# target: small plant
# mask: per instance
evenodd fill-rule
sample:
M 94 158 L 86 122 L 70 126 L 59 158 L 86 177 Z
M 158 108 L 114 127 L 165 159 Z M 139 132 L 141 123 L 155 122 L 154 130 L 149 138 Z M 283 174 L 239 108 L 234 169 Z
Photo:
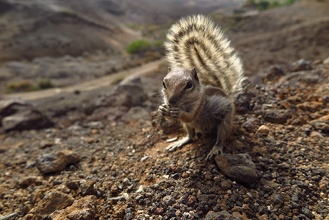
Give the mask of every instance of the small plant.
M 53 86 L 52 81 L 49 79 L 42 79 L 38 81 L 37 86 L 39 89 L 45 89 L 52 88 Z
M 59 13 L 65 16 L 70 16 L 77 17 L 77 13 L 73 10 L 66 8 L 62 8 L 58 10 Z
M 6 86 L 6 92 L 9 93 L 26 92 L 40 90 L 51 88 L 53 87 L 53 84 L 50 79 L 41 79 L 35 84 L 27 80 L 16 81 L 8 83 Z
M 294 3 L 299 0 L 247 0 L 246 5 L 247 6 L 249 6 L 257 8 L 259 10 L 266 10 L 272 8 L 288 5 L 290 5 Z
M 21 80 L 23 81 L 17 81 L 8 83 L 6 86 L 6 90 L 8 93 L 21 92 L 32 91 L 34 87 L 32 83 L 30 81 L 26 80 Z
M 144 40 L 138 40 L 134 41 L 128 45 L 127 49 L 126 49 L 129 54 L 141 54 L 150 49 L 151 47 L 151 45 L 148 41 Z

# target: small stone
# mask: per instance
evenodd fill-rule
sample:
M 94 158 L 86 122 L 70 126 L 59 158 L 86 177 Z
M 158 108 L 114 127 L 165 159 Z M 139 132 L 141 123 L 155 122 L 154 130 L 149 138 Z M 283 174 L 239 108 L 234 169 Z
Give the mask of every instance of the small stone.
M 232 181 L 228 180 L 225 180 L 221 182 L 220 185 L 223 190 L 228 190 L 232 188 Z
M 180 176 L 180 174 L 178 173 L 176 173 L 171 176 L 171 177 L 176 180 L 178 180 Z
M 308 218 L 313 219 L 314 219 L 314 216 L 310 210 L 304 207 L 302 209 L 303 214 L 307 216 Z
M 39 148 L 42 149 L 48 148 L 54 145 L 54 143 L 49 141 L 41 141 Z
M 154 212 L 156 215 L 162 215 L 164 212 L 164 208 L 162 207 L 157 207 Z
M 215 161 L 218 166 L 224 174 L 233 180 L 252 186 L 253 185 L 259 180 L 260 176 L 259 172 L 257 170 L 255 165 L 252 161 L 250 155 L 246 154 L 222 154 L 215 157 Z
M 188 178 L 189 177 L 189 173 L 187 172 L 183 172 L 182 174 L 182 178 Z
M 295 72 L 299 71 L 308 70 L 312 69 L 311 64 L 311 62 L 303 59 L 301 59 L 297 61 L 292 64 L 291 68 L 291 72 Z
M 34 184 L 35 185 L 41 185 L 42 183 L 42 179 L 40 177 L 32 176 L 28 176 L 30 177 L 26 177 L 22 179 L 19 183 L 19 185 L 21 188 L 25 188 L 29 186 Z
M 163 202 L 167 205 L 171 205 L 175 203 L 175 200 L 172 196 L 168 195 L 163 198 Z
M 79 182 L 77 181 L 70 181 L 66 183 L 66 185 L 69 189 L 74 190 L 80 189 L 79 188 Z
M 95 181 L 91 180 L 88 180 L 81 184 L 81 193 L 83 196 L 90 195 L 97 195 L 97 192 L 95 188 L 94 189 Z
M 262 125 L 257 129 L 256 134 L 266 137 L 268 136 L 270 129 L 269 127 L 265 125 Z
M 321 133 L 316 131 L 312 131 L 310 134 L 310 137 L 323 138 L 324 137 Z
M 149 157 L 150 156 L 145 156 L 140 159 L 141 162 L 145 162 Z
M 245 122 L 242 124 L 242 127 L 246 129 L 246 131 L 251 132 L 255 132 L 258 126 L 259 122 L 260 121 L 256 118 L 252 117 L 253 118 L 250 118 Z
M 281 204 L 283 201 L 283 196 L 279 194 L 275 194 L 273 198 L 274 205 L 275 204 Z
M 193 205 L 197 202 L 197 198 L 195 196 L 191 195 L 189 197 L 188 195 L 187 204 L 191 206 L 192 205 Z
M 78 163 L 80 160 L 80 156 L 76 153 L 73 151 L 67 150 L 64 150 L 57 152 L 57 154 L 52 153 L 43 155 L 37 159 L 37 167 L 40 171 L 41 173 L 46 174 L 47 174 L 64 170 L 67 166 Z
M 274 123 L 278 123 L 282 124 L 286 122 L 291 116 L 291 113 L 287 110 L 268 110 L 265 112 L 264 119 L 267 121 Z

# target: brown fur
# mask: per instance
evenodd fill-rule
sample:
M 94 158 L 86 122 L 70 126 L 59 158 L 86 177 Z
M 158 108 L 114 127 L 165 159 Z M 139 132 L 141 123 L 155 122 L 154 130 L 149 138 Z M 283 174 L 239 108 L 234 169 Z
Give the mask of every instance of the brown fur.
M 219 28 L 214 25 L 209 19 L 200 15 L 184 18 L 172 26 L 168 33 L 165 45 L 167 56 L 171 69 L 163 81 L 164 86 L 163 91 L 163 103 L 159 108 L 159 112 L 166 117 L 178 119 L 183 123 L 184 127 L 187 132 L 187 136 L 180 140 L 169 145 L 166 149 L 170 151 L 177 149 L 190 142 L 197 131 L 204 133 L 216 133 L 217 136 L 215 145 L 207 156 L 209 158 L 223 152 L 223 147 L 226 140 L 231 132 L 234 114 L 234 107 L 233 103 L 236 96 L 242 89 L 242 83 L 245 79 L 242 70 L 242 66 L 239 58 L 229 44 L 228 40 L 224 38 Z

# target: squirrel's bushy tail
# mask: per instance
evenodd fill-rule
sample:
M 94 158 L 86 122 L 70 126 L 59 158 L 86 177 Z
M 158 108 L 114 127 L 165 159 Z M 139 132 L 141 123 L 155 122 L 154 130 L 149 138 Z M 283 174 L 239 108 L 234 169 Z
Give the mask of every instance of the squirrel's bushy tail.
M 241 61 L 231 46 L 229 41 L 224 37 L 220 28 L 213 23 L 210 19 L 202 15 L 195 15 L 180 19 L 178 22 L 171 27 L 167 35 L 167 39 L 164 45 L 165 45 L 167 59 L 171 68 L 182 67 L 189 69 L 196 68 L 199 78 L 203 84 L 220 87 L 231 97 L 235 96 L 242 88 L 242 83 L 245 79 L 242 66 Z

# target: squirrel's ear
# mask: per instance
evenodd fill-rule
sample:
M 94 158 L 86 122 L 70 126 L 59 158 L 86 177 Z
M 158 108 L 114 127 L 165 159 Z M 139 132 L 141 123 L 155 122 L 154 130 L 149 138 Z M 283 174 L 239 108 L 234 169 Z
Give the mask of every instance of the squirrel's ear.
M 171 70 L 171 67 L 168 67 L 168 74 Z
M 197 73 L 195 66 L 191 71 L 193 77 L 198 81 L 199 81 Z

